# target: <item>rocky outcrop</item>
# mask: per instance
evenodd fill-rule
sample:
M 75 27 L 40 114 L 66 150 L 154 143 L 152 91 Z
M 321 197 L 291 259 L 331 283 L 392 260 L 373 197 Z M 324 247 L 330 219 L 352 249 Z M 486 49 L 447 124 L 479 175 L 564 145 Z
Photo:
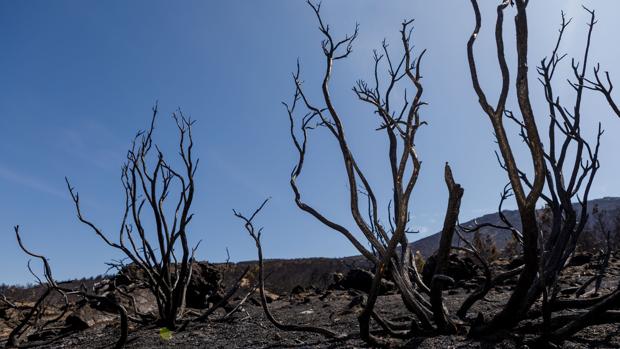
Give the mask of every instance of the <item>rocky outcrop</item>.
M 468 280 L 476 276 L 478 268 L 471 258 L 467 257 L 462 257 L 457 254 L 451 254 L 448 261 L 448 265 L 445 270 L 444 275 L 449 277 L 455 281 L 455 283 Z M 436 256 L 432 254 L 425 262 L 422 272 L 422 279 L 426 285 L 430 285 L 436 268 Z
M 334 282 L 329 288 L 332 289 L 336 289 L 345 290 L 352 289 L 368 293 L 370 290 L 374 278 L 374 274 L 368 270 L 356 268 L 351 270 L 345 275 L 338 273 L 333 274 Z M 379 294 L 386 294 L 394 291 L 395 287 L 394 283 L 386 280 L 382 280 L 379 290 Z
M 187 289 L 186 298 L 187 307 L 200 309 L 207 308 L 209 303 L 213 303 L 215 300 L 220 298 L 223 290 L 222 283 L 222 275 L 220 271 L 209 264 L 203 263 L 195 263 L 192 272 L 192 277 Z

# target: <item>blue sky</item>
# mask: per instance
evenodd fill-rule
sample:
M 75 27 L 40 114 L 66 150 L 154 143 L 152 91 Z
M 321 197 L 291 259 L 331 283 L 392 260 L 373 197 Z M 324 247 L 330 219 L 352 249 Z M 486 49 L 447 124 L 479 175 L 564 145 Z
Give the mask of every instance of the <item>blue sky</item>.
M 174 153 L 174 126 L 168 115 L 179 107 L 198 122 L 195 128 L 196 152 L 201 158 L 191 234 L 193 241 L 203 240 L 197 257 L 214 261 L 224 261 L 228 246 L 232 260 L 255 259 L 254 245 L 232 214 L 231 208 L 250 211 L 269 195 L 273 198 L 258 222 L 265 227 L 264 246 L 267 257 L 347 256 L 356 252 L 345 239 L 295 208 L 287 179 L 296 157 L 288 135 L 286 113 L 279 102 L 289 99 L 293 91 L 290 77 L 299 56 L 308 93 L 315 97 L 323 65 L 319 34 L 313 15 L 303 1 L 75 1 L 0 1 L 0 264 L 0 283 L 32 282 L 12 233 L 12 225 L 21 224 L 26 244 L 49 257 L 59 279 L 99 274 L 106 270 L 105 261 L 119 257 L 76 220 L 72 204 L 63 182 L 68 175 L 81 194 L 84 212 L 113 237 L 122 209 L 120 167 L 133 134 L 148 125 L 151 105 L 158 99 L 161 113 L 156 136 L 164 148 Z M 465 188 L 461 217 L 467 219 L 493 211 L 506 180 L 493 155 L 494 146 L 490 124 L 477 105 L 466 64 L 465 45 L 474 24 L 469 1 L 394 1 L 345 0 L 323 2 L 324 15 L 336 34 L 349 33 L 358 21 L 361 33 L 350 58 L 336 64 L 331 90 L 345 121 L 352 148 L 387 205 L 389 195 L 383 135 L 373 131 L 377 121 L 369 108 L 356 101 L 351 89 L 357 79 L 371 77 L 371 54 L 384 37 L 398 53 L 398 31 L 403 18 L 415 18 L 414 44 L 417 50 L 428 49 L 423 69 L 428 105 L 422 117 L 430 124 L 420 132 L 417 146 L 424 165 L 412 202 L 414 226 L 421 231 L 420 237 L 439 230 L 447 198 L 442 175 L 444 161 L 450 161 L 456 178 Z M 308 166 L 299 182 L 307 201 L 316 205 L 334 219 L 350 225 L 344 173 L 334 143 L 326 134 L 316 134 L 311 140 Z M 535 0 L 530 2 L 530 67 L 550 52 L 558 27 L 561 8 L 574 18 L 562 50 L 579 58 L 586 33 L 586 17 L 579 1 Z M 619 166 L 616 150 L 620 148 L 620 121 L 613 118 L 600 97 L 589 93 L 585 101 L 588 112 L 583 123 L 591 136 L 597 121 L 603 121 L 605 132 L 601 154 L 602 166 L 591 197 L 620 196 Z M 593 42 L 592 57 L 620 78 L 620 48 L 612 43 L 619 29 L 615 16 L 620 8 L 616 1 L 582 1 L 599 12 L 599 20 Z M 476 45 L 483 83 L 488 91 L 495 91 L 499 81 L 491 34 L 496 1 L 482 0 L 484 29 Z M 508 10 L 506 22 L 507 51 L 514 67 L 513 10 Z M 539 85 L 531 84 L 539 120 L 545 119 Z M 571 90 L 563 83 L 560 91 L 569 98 Z M 522 147 L 517 157 L 525 160 Z

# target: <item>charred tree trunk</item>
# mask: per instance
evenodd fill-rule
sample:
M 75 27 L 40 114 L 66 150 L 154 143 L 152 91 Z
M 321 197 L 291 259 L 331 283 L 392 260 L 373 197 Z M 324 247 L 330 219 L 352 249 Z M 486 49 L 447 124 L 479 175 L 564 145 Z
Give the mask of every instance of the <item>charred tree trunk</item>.
M 464 191 L 462 187 L 454 181 L 450 167 L 446 163 L 445 170 L 445 180 L 449 193 L 449 197 L 447 210 L 441 235 L 439 248 L 436 254 L 436 265 L 433 278 L 431 284 L 430 301 L 432 305 L 432 310 L 434 315 L 434 319 L 439 331 L 448 334 L 452 334 L 457 333 L 457 326 L 449 319 L 447 311 L 443 303 L 442 291 L 447 278 L 444 274 L 448 265 L 448 258 L 450 254 L 454 234 L 459 216 L 461 199 Z

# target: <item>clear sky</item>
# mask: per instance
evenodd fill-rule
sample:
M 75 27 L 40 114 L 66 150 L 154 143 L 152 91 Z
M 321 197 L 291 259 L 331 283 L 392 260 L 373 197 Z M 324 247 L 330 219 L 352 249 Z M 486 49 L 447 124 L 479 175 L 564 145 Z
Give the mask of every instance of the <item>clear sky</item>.
M 267 195 L 273 198 L 258 221 L 265 227 L 264 247 L 267 258 L 353 255 L 356 251 L 345 239 L 297 209 L 287 180 L 296 158 L 288 133 L 288 122 L 281 101 L 290 99 L 293 86 L 290 77 L 299 56 L 307 91 L 315 97 L 324 63 L 315 18 L 302 0 L 240 1 L 99 1 L 0 1 L 0 266 L 0 282 L 21 283 L 33 281 L 26 268 L 27 258 L 18 250 L 11 227 L 20 223 L 26 244 L 49 257 L 58 279 L 98 274 L 106 271 L 105 261 L 119 257 L 76 220 L 73 207 L 63 181 L 68 175 L 81 194 L 84 212 L 113 236 L 122 212 L 121 164 L 133 134 L 148 125 L 151 105 L 158 99 L 161 113 L 156 136 L 164 148 L 174 154 L 174 126 L 168 115 L 178 107 L 196 120 L 195 133 L 196 151 L 201 160 L 191 233 L 192 241 L 203 240 L 197 257 L 214 261 L 224 261 L 228 246 L 233 261 L 255 259 L 255 248 L 230 209 L 253 210 Z M 489 122 L 480 109 L 471 86 L 464 47 L 474 25 L 470 1 L 396 1 L 342 0 L 323 3 L 324 16 L 336 35 L 348 34 L 359 21 L 360 35 L 350 59 L 336 63 L 332 87 L 334 99 L 342 113 L 353 150 L 387 206 L 389 191 L 383 135 L 373 130 L 378 122 L 368 107 L 356 101 L 351 89 L 357 79 L 371 77 L 371 52 L 386 37 L 397 54 L 399 25 L 404 18 L 415 18 L 414 42 L 417 50 L 429 49 L 422 67 L 428 105 L 422 116 L 430 125 L 421 130 L 417 144 L 424 166 L 412 201 L 413 223 L 421 237 L 439 230 L 447 199 L 442 173 L 444 161 L 450 161 L 456 178 L 465 188 L 461 217 L 463 221 L 493 211 L 506 178 L 492 154 L 495 147 Z M 333 140 L 318 133 L 311 140 L 308 163 L 300 185 L 307 201 L 323 209 L 332 219 L 351 225 L 343 168 Z M 579 57 L 586 33 L 586 17 L 579 0 L 531 0 L 530 5 L 531 67 L 552 50 L 562 9 L 574 18 L 561 51 Z M 597 121 L 602 121 L 606 130 L 601 153 L 601 169 L 590 197 L 620 196 L 618 150 L 620 146 L 620 120 L 613 118 L 599 95 L 587 94 L 584 127 L 590 136 Z M 616 19 L 620 4 L 615 0 L 589 0 L 582 3 L 598 10 L 599 20 L 593 42 L 592 57 L 614 73 L 620 85 L 620 48 L 615 44 L 620 27 Z M 484 28 L 476 45 L 482 81 L 488 91 L 497 91 L 499 75 L 491 35 L 497 1 L 481 0 Z M 508 9 L 506 21 L 506 42 L 510 63 L 514 68 L 513 9 Z M 546 118 L 534 72 L 531 68 L 533 93 L 539 121 Z M 572 91 L 558 78 L 562 93 L 568 101 Z

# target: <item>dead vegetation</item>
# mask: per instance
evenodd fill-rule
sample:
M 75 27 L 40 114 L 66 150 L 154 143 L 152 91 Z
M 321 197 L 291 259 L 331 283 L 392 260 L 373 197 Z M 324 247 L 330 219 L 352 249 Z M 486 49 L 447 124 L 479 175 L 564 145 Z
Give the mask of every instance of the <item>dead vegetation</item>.
M 289 116 L 292 140 L 299 155 L 290 180 L 297 206 L 330 228 L 344 235 L 373 266 L 375 275 L 359 318 L 360 337 L 372 346 L 393 346 L 403 344 L 403 339 L 465 332 L 476 338 L 496 337 L 515 329 L 521 321 L 531 317 L 533 307 L 543 323 L 537 329 L 536 345 L 554 346 L 602 318 L 616 321 L 614 310 L 618 303 L 620 287 L 602 296 L 596 301 L 563 303 L 558 300 L 560 278 L 575 251 L 588 219 L 588 200 L 591 187 L 599 167 L 598 154 L 603 131 L 600 124 L 593 142 L 582 135 L 582 101 L 584 92 L 590 88 L 604 93 L 613 109 L 617 111 L 609 93 L 612 86 L 609 78 L 607 89 L 600 81 L 598 67 L 594 69 L 596 82 L 587 80 L 591 38 L 596 21 L 594 11 L 584 8 L 590 15 L 586 43 L 581 60 L 573 58 L 571 64 L 573 77 L 567 81 L 574 91 L 573 105 L 569 105 L 555 93 L 555 70 L 567 55 L 560 53 L 564 32 L 570 22 L 563 14 L 558 38 L 548 57 L 541 60 L 537 70 L 548 108 L 542 111 L 548 115 L 547 139 L 543 139 L 530 98 L 530 83 L 528 79 L 528 0 L 503 1 L 497 8 L 495 36 L 501 83 L 498 100 L 493 106 L 479 81 L 474 47 L 482 22 L 478 1 L 472 0 L 475 28 L 467 44 L 467 55 L 473 87 L 482 110 L 490 119 L 499 151 L 496 156 L 509 181 L 502 195 L 499 210 L 507 197 L 515 197 L 519 212 L 521 229 L 517 229 L 506 219 L 502 228 L 511 231 L 518 246 L 512 246 L 512 253 L 519 253 L 522 264 L 497 276 L 492 273 L 489 265 L 499 254 L 490 241 L 482 241 L 478 227 L 462 227 L 457 224 L 463 188 L 454 181 L 450 167 L 446 164 L 445 177 L 449 198 L 438 250 L 434 256 L 434 274 L 431 280 L 422 280 L 407 240 L 410 197 L 420 174 L 421 162 L 414 145 L 416 134 L 425 123 L 421 118 L 423 90 L 421 64 L 425 51 L 413 52 L 411 41 L 411 21 L 404 21 L 401 30 L 401 54 L 395 59 L 386 42 L 374 55 L 374 81 L 370 83 L 360 80 L 353 89 L 358 98 L 371 106 L 378 119 L 377 131 L 384 132 L 389 146 L 386 163 L 391 171 L 393 197 L 390 201 L 387 219 L 382 220 L 377 199 L 345 136 L 344 112 L 337 110 L 330 94 L 330 81 L 334 67 L 351 53 L 358 30 L 337 40 L 320 16 L 320 6 L 309 3 L 317 18 L 323 38 L 322 47 L 326 61 L 319 102 L 311 100 L 303 85 L 299 66 L 293 77 L 295 90 L 292 102 L 285 104 Z M 308 148 L 309 133 L 325 129 L 336 139 L 347 177 L 351 215 L 365 241 L 360 240 L 349 229 L 325 216 L 313 205 L 304 202 L 296 180 L 302 173 Z M 483 268 L 485 277 L 478 290 L 464 301 L 456 317 L 446 310 L 443 290 L 455 281 L 445 274 L 455 232 L 460 235 L 459 230 L 476 234 L 472 243 L 463 237 L 466 246 L 454 248 L 472 255 Z M 395 322 L 381 317 L 375 309 L 379 286 L 383 278 L 393 281 L 402 297 L 403 306 L 411 312 L 409 321 Z M 494 286 L 518 274 L 518 280 L 508 299 L 498 312 L 487 318 L 481 313 L 474 317 L 467 317 L 468 309 L 486 296 Z M 518 111 L 507 108 L 511 81 L 511 71 L 505 55 L 503 30 L 505 12 L 516 10 L 515 19 L 517 56 L 515 91 Z M 519 139 L 528 147 L 533 174 L 526 173 L 516 159 L 510 137 L 505 126 L 506 121 L 517 124 Z M 396 106 L 393 94 L 404 83 L 414 90 L 412 97 L 405 94 L 401 106 Z M 553 317 L 554 313 L 566 309 L 579 309 L 573 316 Z M 360 192 L 367 198 L 367 215 L 361 214 Z M 537 204 L 542 200 L 545 204 L 544 217 L 537 217 Z M 372 320 L 383 330 L 378 333 L 370 332 Z M 608 259 L 604 256 L 600 269 L 604 269 Z M 575 199 L 579 201 L 579 209 L 572 205 Z M 595 279 L 605 273 L 600 270 Z
M 613 86 L 609 73 L 591 67 L 590 46 L 596 22 L 595 11 L 584 8 L 589 15 L 586 43 L 580 58 L 571 59 L 570 96 L 558 96 L 556 70 L 567 59 L 561 50 L 565 31 L 571 21 L 562 14 L 559 34 L 548 55 L 535 66 L 547 108 L 535 111 L 530 98 L 534 91 L 528 77 L 528 0 L 504 0 L 496 7 L 495 30 L 496 57 L 500 68 L 500 90 L 490 93 L 480 84 L 475 45 L 483 23 L 478 1 L 471 0 L 475 27 L 466 46 L 471 81 L 481 109 L 491 123 L 498 146 L 497 161 L 508 177 L 497 210 L 503 224 L 459 225 L 460 204 L 465 192 L 446 162 L 444 172 L 448 201 L 436 253 L 424 259 L 410 247 L 412 193 L 422 172 L 421 154 L 416 151 L 416 136 L 426 123 L 422 68 L 425 51 L 414 51 L 412 20 L 401 23 L 399 49 L 393 51 L 385 41 L 374 54 L 373 82 L 359 80 L 352 89 L 358 99 L 369 107 L 388 146 L 384 161 L 390 173 L 392 196 L 381 199 L 362 168 L 347 136 L 346 113 L 337 108 L 330 89 L 333 70 L 351 54 L 359 29 L 338 39 L 322 18 L 320 5 L 308 2 L 318 22 L 325 64 L 317 100 L 304 84 L 300 64 L 293 76 L 293 100 L 284 104 L 290 124 L 290 136 L 298 157 L 289 178 L 297 207 L 347 239 L 358 250 L 369 270 L 353 269 L 346 275 L 336 273 L 328 290 L 296 288 L 288 295 L 289 306 L 347 300 L 346 310 L 325 310 L 320 323 L 274 311 L 274 303 L 284 308 L 282 296 L 265 289 L 270 270 L 266 270 L 261 242 L 262 232 L 253 222 L 267 203 L 266 199 L 250 216 L 234 211 L 257 248 L 258 264 L 256 271 L 248 266 L 224 288 L 220 271 L 194 261 L 195 246 L 191 247 L 188 241 L 198 162 L 193 153 L 192 121 L 179 112 L 173 115 L 179 136 L 178 147 L 179 159 L 171 163 L 153 140 L 158 107 L 154 107 L 150 127 L 135 136 L 120 175 L 125 195 L 124 211 L 115 240 L 83 214 L 78 193 L 66 180 L 79 219 L 109 247 L 121 251 L 127 259 L 110 264 L 118 275 L 92 286 L 64 287 L 53 278 L 51 265 L 43 255 L 30 251 L 23 242 L 17 225 L 14 231 L 21 250 L 43 264 L 43 278 L 37 276 L 39 293 L 29 303 L 0 297 L 0 309 L 10 323 L 4 346 L 20 348 L 50 345 L 92 326 L 77 314 L 86 308 L 107 314 L 117 330 L 114 347 L 129 345 L 130 323 L 137 334 L 145 328 L 160 328 L 160 337 L 169 341 L 172 333 L 192 333 L 206 323 L 249 324 L 255 321 L 248 308 L 254 303 L 274 327 L 282 332 L 307 333 L 324 337 L 325 344 L 359 342 L 374 347 L 400 347 L 428 338 L 459 338 L 495 344 L 506 340 L 535 347 L 557 347 L 588 328 L 620 322 L 620 281 L 618 256 L 620 217 L 610 223 L 597 208 L 590 217 L 589 194 L 599 168 L 599 152 L 603 131 L 600 123 L 593 138 L 583 134 L 586 111 L 582 108 L 584 94 L 594 90 L 604 96 L 612 111 L 620 117 L 612 92 Z M 345 174 L 353 228 L 329 218 L 317 204 L 306 202 L 297 180 L 302 176 L 314 132 L 326 132 L 335 139 Z M 514 12 L 516 67 L 511 68 L 505 54 L 504 21 L 509 12 Z M 492 237 L 480 234 L 484 227 L 509 231 L 512 236 L 503 258 Z M 503 215 L 503 203 L 511 197 L 517 202 L 520 229 Z M 517 159 L 513 145 L 517 140 L 527 146 L 528 159 Z M 344 314 L 353 316 L 354 322 L 332 327 Z M 586 234 L 586 222 L 594 218 L 596 232 Z M 513 123 L 519 131 L 515 138 L 507 130 L 506 123 Z M 314 314 L 313 308 L 293 315 Z M 497 95 L 497 102 L 490 101 L 487 95 Z M 513 110 L 509 107 L 511 99 L 517 102 Z

